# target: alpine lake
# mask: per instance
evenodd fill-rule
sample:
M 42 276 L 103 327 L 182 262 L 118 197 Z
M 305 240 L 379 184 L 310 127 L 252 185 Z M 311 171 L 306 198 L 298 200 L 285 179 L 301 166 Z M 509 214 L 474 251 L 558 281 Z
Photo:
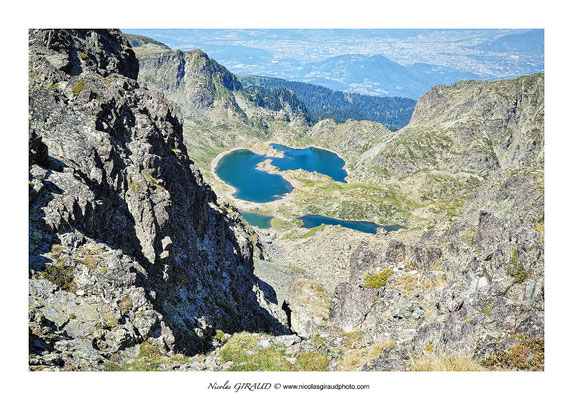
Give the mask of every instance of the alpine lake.
M 234 150 L 222 157 L 215 168 L 215 172 L 219 178 L 235 189 L 234 197 L 253 203 L 267 203 L 280 199 L 293 190 L 293 186 L 279 174 L 268 172 L 258 168 L 258 164 L 270 159 L 271 165 L 282 171 L 302 169 L 311 172 L 316 172 L 329 176 L 334 180 L 340 182 L 346 182 L 347 173 L 344 167 L 345 161 L 336 154 L 330 151 L 313 147 L 309 147 L 302 149 L 296 149 L 277 144 L 270 144 L 272 148 L 283 153 L 284 157 L 271 157 L 255 153 L 247 149 Z M 392 225 L 384 226 L 364 221 L 348 221 L 317 215 L 306 215 L 298 218 L 302 221 L 302 228 L 311 228 L 323 225 L 337 225 L 367 233 L 376 234 L 379 227 L 387 231 L 394 231 L 403 227 L 399 225 Z M 259 214 L 251 212 L 241 211 L 243 218 L 252 225 L 263 229 L 270 228 L 273 216 Z

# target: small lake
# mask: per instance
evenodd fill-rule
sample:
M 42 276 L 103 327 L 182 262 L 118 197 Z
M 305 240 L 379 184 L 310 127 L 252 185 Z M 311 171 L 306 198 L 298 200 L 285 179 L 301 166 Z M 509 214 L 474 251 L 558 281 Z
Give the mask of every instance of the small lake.
M 276 200 L 293 190 L 292 185 L 279 175 L 270 173 L 256 169 L 257 165 L 268 157 L 254 153 L 249 150 L 236 150 L 226 155 L 221 159 L 216 168 L 216 174 L 226 183 L 232 186 L 236 189 L 234 197 L 248 201 L 263 203 Z
M 337 181 L 344 182 L 347 174 L 344 168 L 344 161 L 334 153 L 324 150 L 311 147 L 304 149 L 294 149 L 276 144 L 271 144 L 273 148 L 284 152 L 284 158 L 267 157 L 245 149 L 237 150 L 230 153 L 221 158 L 215 170 L 216 174 L 226 183 L 236 188 L 235 197 L 247 201 L 263 203 L 274 201 L 282 197 L 293 190 L 292 185 L 279 175 L 256 169 L 257 165 L 267 159 L 271 160 L 272 165 L 278 167 L 281 171 L 301 169 L 311 172 L 318 172 L 329 176 Z
M 344 169 L 345 161 L 334 153 L 329 151 L 313 147 L 309 147 L 305 149 L 295 149 L 276 144 L 271 144 L 271 147 L 284 153 L 284 158 L 272 158 L 272 165 L 278 167 L 281 171 L 301 169 L 311 172 L 316 172 L 330 176 L 334 181 L 345 182 L 345 178 L 347 177 L 347 173 Z
M 404 226 L 398 225 L 387 225 L 383 226 L 383 229 L 389 232 L 393 231 L 397 231 L 404 228 Z
M 328 225 L 337 225 L 367 233 L 376 234 L 379 227 L 383 227 L 387 231 L 396 231 L 404 227 L 403 226 L 397 225 L 388 225 L 384 226 L 369 222 L 359 221 L 348 221 L 316 215 L 307 215 L 297 218 L 303 221 L 302 227 L 307 228 L 313 228 L 323 224 Z
M 254 213 L 242 211 L 241 213 L 244 219 L 250 224 L 257 227 L 266 229 L 271 227 L 271 221 L 274 217 L 270 216 Z

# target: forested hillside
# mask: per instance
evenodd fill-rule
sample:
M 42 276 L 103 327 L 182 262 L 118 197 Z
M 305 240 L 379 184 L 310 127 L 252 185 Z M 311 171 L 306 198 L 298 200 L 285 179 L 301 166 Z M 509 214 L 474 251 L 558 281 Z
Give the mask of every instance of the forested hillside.
M 254 87 L 260 87 L 272 91 L 282 88 L 287 88 L 293 91 L 298 99 L 303 102 L 313 120 L 317 121 L 328 118 L 332 118 L 338 122 L 343 123 L 349 119 L 362 120 L 370 120 L 382 123 L 393 131 L 405 126 L 409 121 L 416 103 L 413 99 L 398 97 L 383 97 L 363 95 L 355 93 L 347 93 L 340 91 L 334 91 L 325 87 L 312 84 L 273 78 L 254 76 L 238 76 L 243 86 L 248 91 L 255 91 Z

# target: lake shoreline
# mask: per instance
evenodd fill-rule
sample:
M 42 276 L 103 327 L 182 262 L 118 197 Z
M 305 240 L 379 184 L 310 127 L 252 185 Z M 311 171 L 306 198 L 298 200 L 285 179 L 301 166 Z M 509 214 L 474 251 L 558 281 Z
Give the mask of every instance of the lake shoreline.
M 289 177 L 289 172 L 295 172 L 298 170 L 286 170 L 282 171 L 277 167 L 268 162 L 264 161 L 256 168 L 262 171 L 280 176 L 292 186 L 292 190 L 279 198 L 268 202 L 254 202 L 241 199 L 234 196 L 238 189 L 230 184 L 226 183 L 216 172 L 218 165 L 223 158 L 235 151 L 242 150 L 247 150 L 264 157 L 271 158 L 283 158 L 285 153 L 272 147 L 272 144 L 287 147 L 294 150 L 303 150 L 309 148 L 314 148 L 333 153 L 345 163 L 341 168 L 346 174 L 345 181 L 340 183 L 347 183 L 348 172 L 346 169 L 346 161 L 337 152 L 324 148 L 312 145 L 303 148 L 280 144 L 271 141 L 260 144 L 267 146 L 267 151 L 263 151 L 259 148 L 255 148 L 256 144 L 239 146 L 226 150 L 220 153 L 211 161 L 210 168 L 211 174 L 222 188 L 222 197 L 227 198 L 231 198 L 240 207 L 244 207 L 246 212 L 251 208 L 253 204 L 261 204 L 273 206 L 289 206 L 297 188 L 303 187 L 297 180 Z M 310 172 L 301 168 L 302 171 Z
M 300 147 L 291 145 L 281 144 L 271 141 L 262 143 L 274 151 L 281 154 L 270 155 L 271 151 L 262 152 L 258 149 L 254 149 L 253 146 L 246 145 L 232 148 L 219 153 L 210 163 L 210 169 L 211 175 L 215 177 L 221 184 L 232 187 L 233 190 L 231 194 L 235 193 L 236 189 L 222 180 L 216 173 L 216 169 L 221 159 L 232 152 L 239 150 L 248 150 L 256 154 L 270 158 L 280 158 L 284 157 L 284 153 L 281 151 L 273 148 L 271 144 L 278 144 L 276 145 L 287 147 L 294 150 L 303 150 L 309 148 L 314 148 L 330 152 L 334 154 L 345 162 L 341 168 L 346 172 L 346 176 L 343 183 L 350 183 L 347 179 L 349 178 L 350 174 L 346 167 L 347 163 L 345 159 L 341 154 L 334 150 L 319 146 L 314 145 L 310 145 L 306 147 Z M 265 170 L 266 172 L 273 173 L 279 173 L 269 170 Z M 282 173 L 287 171 L 278 171 Z M 283 178 L 288 180 L 284 175 Z M 295 186 L 289 181 L 293 187 Z
M 274 169 L 259 168 L 261 170 L 271 174 L 275 174 L 280 176 L 288 182 L 292 186 L 292 190 L 276 200 L 262 203 L 249 201 L 237 198 L 233 195 L 238 191 L 238 189 L 222 180 L 216 172 L 217 167 L 222 158 L 231 153 L 238 150 L 247 150 L 262 156 L 267 156 L 266 152 L 262 152 L 258 149 L 254 149 L 253 146 L 239 146 L 219 153 L 211 162 L 210 169 L 212 175 L 223 188 L 230 188 L 230 190 L 224 190 L 223 197 L 230 197 L 236 204 L 240 208 L 244 208 L 246 212 L 252 212 L 248 210 L 253 207 L 253 204 L 277 206 L 286 206 L 290 205 L 290 201 L 294 195 L 296 189 L 302 187 L 299 183 L 294 181 L 283 175 L 284 171 L 272 170 Z M 268 146 L 271 150 L 275 150 L 268 143 L 263 143 Z M 277 157 L 276 156 L 268 156 L 269 157 Z
M 386 233 L 385 226 L 369 221 L 346 220 L 315 214 L 308 214 L 297 218 L 303 222 L 302 228 L 311 229 L 323 225 L 327 225 L 340 226 L 344 228 L 351 229 L 370 234 L 381 234 L 380 229 Z
M 347 168 L 346 167 L 347 163 L 345 159 L 341 154 L 334 150 L 322 147 L 315 145 L 310 145 L 306 147 L 298 147 L 296 146 L 292 147 L 289 145 L 283 145 L 273 142 L 265 142 L 265 144 L 269 146 L 272 144 L 277 144 L 281 146 L 287 147 L 294 150 L 303 150 L 309 148 L 315 148 L 321 150 L 327 151 L 332 153 L 344 161 L 344 164 L 342 168 L 346 173 L 345 181 L 341 183 L 349 183 L 346 179 L 348 178 L 350 174 Z
M 276 166 L 272 164 L 271 158 L 276 157 L 276 153 L 283 153 L 288 150 L 302 150 L 299 148 L 295 148 L 284 145 L 277 145 L 284 148 L 283 150 L 272 147 L 275 143 L 269 142 L 264 145 L 269 146 L 269 150 L 265 151 L 259 146 L 240 146 L 219 153 L 211 162 L 211 171 L 218 181 L 224 185 L 224 190 L 220 197 L 226 200 L 231 200 L 244 213 L 256 214 L 263 218 L 268 217 L 273 218 L 276 216 L 262 213 L 258 210 L 261 207 L 269 206 L 273 207 L 280 206 L 290 206 L 292 198 L 296 195 L 296 189 L 302 187 L 296 176 L 301 173 L 318 173 L 305 170 L 303 168 L 282 171 Z M 238 198 L 233 195 L 239 190 L 234 186 L 225 182 L 216 172 L 223 158 L 232 153 L 240 150 L 245 150 L 262 157 L 265 160 L 257 163 L 255 169 L 279 176 L 289 183 L 292 188 L 290 192 L 283 194 L 280 198 L 266 202 L 251 201 Z M 369 221 L 347 220 L 335 218 L 317 214 L 307 214 L 295 218 L 304 222 L 301 228 L 310 229 L 316 225 L 306 226 L 306 220 L 315 218 L 324 219 L 323 223 L 327 225 L 338 225 L 348 229 L 359 231 L 370 234 L 388 233 L 388 232 L 403 228 L 403 226 L 397 225 L 385 225 Z M 333 154 L 337 154 L 329 150 L 323 149 L 313 146 L 309 146 L 301 149 L 304 150 L 314 148 L 327 151 Z

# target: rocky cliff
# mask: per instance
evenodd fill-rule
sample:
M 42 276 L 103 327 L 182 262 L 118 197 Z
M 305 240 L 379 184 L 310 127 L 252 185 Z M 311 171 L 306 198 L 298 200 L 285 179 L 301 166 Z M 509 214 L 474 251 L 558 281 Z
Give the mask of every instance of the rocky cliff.
M 461 172 L 479 177 L 477 188 L 457 212 L 441 217 L 413 243 L 390 239 L 383 251 L 363 246 L 352 253 L 350 279 L 337 287 L 330 307 L 330 323 L 346 332 L 361 331 L 375 344 L 390 339 L 397 344 L 363 367 L 370 370 L 409 369 L 411 357 L 433 357 L 437 354 L 465 354 L 489 367 L 506 367 L 508 357 L 524 358 L 514 368 L 541 369 L 544 334 L 544 288 L 543 75 L 536 75 L 503 82 L 462 82 L 449 87 L 437 86 L 419 100 L 411 124 L 398 133 L 387 145 L 365 157 L 388 172 L 390 176 L 408 176 L 409 182 L 416 182 L 412 177 L 447 172 L 458 180 Z M 425 178 L 429 190 L 440 189 Z M 531 348 L 541 349 L 541 359 Z M 416 185 L 413 190 L 425 191 Z
M 166 92 L 169 97 L 180 105 L 185 115 L 196 117 L 200 115 L 209 119 L 212 124 L 218 124 L 224 120 L 228 123 L 250 124 L 252 128 L 267 128 L 272 119 L 276 119 L 288 122 L 295 121 L 307 125 L 309 121 L 305 107 L 292 95 L 290 99 L 280 91 L 273 98 L 276 102 L 265 101 L 259 92 L 247 93 L 236 76 L 200 50 L 185 51 L 175 50 L 166 50 L 156 45 L 148 44 L 134 48 L 140 64 L 140 81 L 155 89 Z M 195 120 L 188 123 L 197 123 Z
M 106 360 L 115 360 L 141 342 L 150 343 L 165 353 L 176 352 L 194 354 L 207 348 L 216 329 L 231 332 L 245 330 L 276 332 L 284 330 L 273 315 L 272 307 L 260 288 L 262 284 L 253 274 L 253 245 L 249 238 L 252 233 L 236 211 L 218 205 L 216 197 L 188 156 L 188 150 L 183 141 L 183 123 L 179 108 L 162 94 L 149 91 L 138 83 L 138 61 L 124 36 L 118 30 L 31 30 L 29 34 L 30 250 L 30 363 L 33 368 L 102 369 Z
M 387 368 L 391 360 L 405 367 L 411 354 L 429 351 L 451 354 L 467 354 L 480 360 L 519 342 L 518 338 L 543 339 L 544 315 L 543 231 L 535 224 L 514 225 L 483 212 L 477 226 L 456 224 L 440 236 L 430 231 L 415 245 L 407 245 L 398 241 L 389 242 L 386 252 L 374 252 L 364 248 L 358 249 L 351 258 L 351 279 L 337 287 L 331 306 L 330 319 L 335 326 L 347 331 L 362 331 L 374 341 L 394 340 L 397 345 L 393 352 L 376 361 L 382 369 Z M 377 285 L 368 285 L 369 280 L 383 275 L 388 277 Z
M 447 87 L 440 85 L 434 87 L 418 100 L 411 122 L 398 133 L 392 141 L 367 154 L 360 160 L 363 164 L 358 168 L 364 170 L 375 170 L 381 179 L 393 177 L 402 178 L 428 168 L 439 171 L 471 174 L 477 177 L 484 177 L 494 170 L 518 166 L 543 167 L 544 78 L 542 73 L 506 81 L 492 82 L 464 81 Z
M 184 136 L 188 141 L 198 145 L 189 147 L 190 154 L 206 175 L 210 174 L 210 162 L 217 154 L 226 149 L 249 143 L 274 140 L 278 137 L 295 137 L 308 129 L 310 119 L 304 106 L 291 91 L 284 89 L 270 93 L 262 89 L 258 91 L 245 91 L 237 77 L 200 50 L 185 51 L 171 50 L 149 43 L 134 48 L 140 67 L 139 82 L 155 90 L 164 92 L 168 98 L 179 105 L 185 119 Z

